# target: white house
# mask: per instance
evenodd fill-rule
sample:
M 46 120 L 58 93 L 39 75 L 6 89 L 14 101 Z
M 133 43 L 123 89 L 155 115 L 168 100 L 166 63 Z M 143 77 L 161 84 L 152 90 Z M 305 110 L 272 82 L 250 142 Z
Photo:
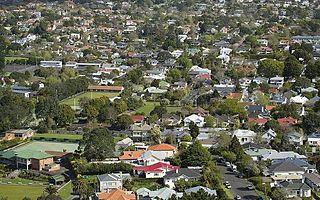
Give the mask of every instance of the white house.
M 170 165 L 171 164 L 160 162 L 157 163 L 152 165 L 146 166 L 137 166 L 133 167 L 133 170 L 134 174 L 141 176 L 145 178 L 161 178 L 165 176 L 167 172 L 179 169 L 179 167 Z
M 307 140 L 308 140 L 309 145 L 314 146 L 320 146 L 320 133 L 316 132 L 308 136 Z
M 247 130 L 239 129 L 234 131 L 232 137 L 235 136 L 237 137 L 241 145 L 248 143 L 252 143 L 254 138 L 256 135 L 256 133 L 250 130 Z
M 302 105 L 306 103 L 309 99 L 303 96 L 300 95 L 302 94 L 295 96 L 290 98 L 290 101 L 291 103 L 302 104 Z
M 178 169 L 167 172 L 163 179 L 164 184 L 170 187 L 170 188 L 174 188 L 175 186 L 175 182 L 181 179 L 186 180 L 184 181 L 193 180 L 197 180 L 201 175 L 200 171 L 196 169 L 183 168 L 179 168 L 181 169 Z
M 267 141 L 273 140 L 277 135 L 277 133 L 271 129 L 270 129 L 267 131 L 262 135 L 262 139 L 266 140 Z
M 200 115 L 193 114 L 189 116 L 184 119 L 184 126 L 187 126 L 185 127 L 189 126 L 189 125 L 191 122 L 195 123 L 198 127 L 203 127 L 205 123 L 204 117 L 198 116 Z
M 131 178 L 130 174 L 126 173 L 127 174 L 119 173 L 114 173 L 110 174 L 107 174 L 97 175 L 97 179 L 99 187 L 100 192 L 109 192 L 112 190 L 117 188 L 122 189 L 122 183 L 126 180 L 130 179 Z
M 166 153 L 159 151 L 154 151 L 151 150 L 144 152 L 138 160 L 140 164 L 147 166 L 155 164 L 159 162 L 164 162 L 165 158 L 167 158 L 167 157 Z
M 284 83 L 284 77 L 280 77 L 276 76 L 277 77 L 273 77 L 269 79 L 269 84 L 274 87 L 282 87 Z

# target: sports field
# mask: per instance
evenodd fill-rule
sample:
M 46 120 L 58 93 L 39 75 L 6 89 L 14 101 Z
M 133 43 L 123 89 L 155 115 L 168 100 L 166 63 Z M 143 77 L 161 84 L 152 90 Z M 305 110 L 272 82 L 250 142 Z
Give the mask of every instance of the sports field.
M 50 133 L 46 133 L 44 134 L 36 134 L 31 138 L 38 138 L 55 139 L 63 139 L 74 140 L 78 140 L 82 139 L 82 135 L 74 134 L 56 134 Z
M 53 142 L 34 141 L 33 141 L 29 143 L 13 149 L 12 150 L 18 153 L 33 152 L 44 152 L 48 151 L 63 152 L 73 152 L 78 148 L 78 144 L 76 143 L 71 143 Z
M 150 113 L 155 107 L 160 105 L 160 102 L 145 102 L 145 105 L 141 107 L 136 110 L 137 113 L 142 113 L 148 116 L 150 115 Z M 181 107 L 177 106 L 168 106 L 166 107 L 169 114 L 170 113 L 175 113 L 177 111 L 181 111 Z
M 66 104 L 72 106 L 79 106 L 79 101 L 80 99 L 85 97 L 91 99 L 93 99 L 103 97 L 105 96 L 110 98 L 118 96 L 120 94 L 117 92 L 86 92 L 84 93 L 83 93 L 76 95 L 73 97 L 68 98 L 61 101 L 62 104 Z
M 32 200 L 36 200 L 43 192 L 45 187 L 41 186 L 37 186 L 19 185 L 0 185 L 0 196 L 3 197 L 7 197 L 8 200 L 21 200 L 25 197 L 28 197 L 32 199 Z

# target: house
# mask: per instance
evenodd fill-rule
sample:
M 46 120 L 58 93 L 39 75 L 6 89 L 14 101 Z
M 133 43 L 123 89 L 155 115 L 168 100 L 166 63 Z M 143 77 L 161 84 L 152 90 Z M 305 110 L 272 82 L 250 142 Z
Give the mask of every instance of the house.
M 131 163 L 136 161 L 141 157 L 144 152 L 143 150 L 138 150 L 140 151 L 123 151 L 121 156 L 119 156 L 119 160 L 123 162 Z
M 270 103 L 281 104 L 286 104 L 287 102 L 287 98 L 285 96 L 278 94 L 274 95 L 272 95 L 269 101 Z
M 232 137 L 236 136 L 238 139 L 241 145 L 247 143 L 253 142 L 253 140 L 256 135 L 256 133 L 250 130 L 248 130 L 238 129 L 233 132 Z
M 175 126 L 180 124 L 181 122 L 182 121 L 180 116 L 175 114 L 163 114 L 160 120 L 161 124 L 165 126 Z
M 198 116 L 200 115 L 193 114 L 189 116 L 184 119 L 184 126 L 187 127 L 188 127 L 191 122 L 192 122 L 198 126 L 199 127 L 203 127 L 205 123 L 204 117 Z
M 137 166 L 133 167 L 133 170 L 134 174 L 138 175 L 145 178 L 161 178 L 165 176 L 167 172 L 174 170 L 179 169 L 179 167 L 170 165 L 171 164 L 160 162 L 147 166 Z
M 250 156 L 253 160 L 254 161 L 261 161 L 263 156 L 263 155 L 267 154 L 271 154 L 273 152 L 277 152 L 276 150 L 263 148 L 247 148 L 246 150 L 245 148 L 245 153 Z
M 166 153 L 159 151 L 155 151 L 147 150 L 149 151 L 145 151 L 138 159 L 139 164 L 146 166 L 147 166 L 160 162 L 164 162 L 165 158 L 167 158 Z
M 249 117 L 267 116 L 269 113 L 265 108 L 264 106 L 260 105 L 250 105 L 246 106 L 246 108 L 248 112 Z
M 312 133 L 312 134 L 307 136 L 307 140 L 310 146 L 320 146 L 320 133 L 316 132 Z
M 149 131 L 150 131 L 152 127 L 150 125 L 146 124 L 133 124 L 133 126 L 132 124 L 130 128 L 131 134 L 131 139 L 134 141 L 143 141 L 148 139 L 149 137 Z
M 124 149 L 132 145 L 133 145 L 133 141 L 132 139 L 128 137 L 128 138 L 123 139 L 116 143 L 115 148 L 117 150 Z
M 269 129 L 269 130 L 265 132 L 262 136 L 262 139 L 269 142 L 274 139 L 277 135 L 277 133 L 271 129 Z
M 278 160 L 284 160 L 288 158 L 293 158 L 306 159 L 306 156 L 302 155 L 299 154 L 292 151 L 285 151 L 281 152 L 273 151 L 274 152 L 264 154 L 263 156 L 262 154 L 262 160 L 269 160 L 273 161 Z
M 109 86 L 95 85 L 92 85 L 88 86 L 88 91 L 93 92 L 121 92 L 125 89 L 124 88 L 123 86 Z
M 284 77 L 280 77 L 276 76 L 277 77 L 273 77 L 269 79 L 269 84 L 273 87 L 278 88 L 283 86 L 284 82 Z
M 144 122 L 145 118 L 143 115 L 131 115 L 130 117 L 135 124 L 142 124 L 140 123 Z
M 302 176 L 305 172 L 305 169 L 302 167 L 295 165 L 292 160 L 288 159 L 285 159 L 285 160 L 278 162 L 269 166 L 268 171 L 269 173 L 271 178 L 276 182 L 280 182 L 286 180 L 300 180 L 304 177 Z
M 213 91 L 216 90 L 221 96 L 225 96 L 230 93 L 235 91 L 236 87 L 236 85 L 232 84 L 214 84 Z
M 150 146 L 148 149 L 150 151 L 154 151 L 161 152 L 165 153 L 166 157 L 170 157 L 174 155 L 176 153 L 177 149 L 177 148 L 173 146 L 168 144 L 162 143 L 163 144 L 158 144 Z
M 211 196 L 215 196 L 216 198 L 217 194 L 217 191 L 215 190 L 213 190 L 209 188 L 201 186 L 196 186 L 185 190 L 184 192 L 187 194 L 196 193 L 200 191 L 201 190 L 202 190 L 206 193 Z
M 205 117 L 209 115 L 209 111 L 204 109 L 199 106 L 197 106 L 192 112 L 192 114 L 195 114 L 202 117 Z
M 13 129 L 15 130 L 10 130 L 6 132 L 4 138 L 1 140 L 6 140 L 6 141 L 18 138 L 22 140 L 24 140 L 28 138 L 30 138 L 34 135 L 34 131 L 31 129 Z
M 281 127 L 283 127 L 291 125 L 296 125 L 298 122 L 298 120 L 290 116 L 291 117 L 279 118 L 278 117 L 277 121 Z
M 199 179 L 201 175 L 199 170 L 197 169 L 181 168 L 171 171 L 167 172 L 165 176 L 163 178 L 164 185 L 166 185 L 171 188 L 174 188 L 175 186 L 175 182 L 178 180 L 183 179 L 187 181 L 190 180 L 197 180 Z
M 139 188 L 136 192 L 137 196 L 137 200 L 167 200 L 173 196 L 173 195 L 177 197 L 182 197 L 183 195 L 183 193 L 179 193 L 172 189 L 165 187 L 154 191 L 152 191 L 146 188 Z
M 131 178 L 130 174 L 117 173 L 113 173 L 111 174 L 107 174 L 97 175 L 97 183 L 99 187 L 99 191 L 102 192 L 109 192 L 115 189 L 122 189 L 122 185 L 125 180 L 127 180 L 131 179 Z
M 291 132 L 287 134 L 287 137 L 290 144 L 293 144 L 298 146 L 303 145 L 304 138 L 303 134 L 301 134 L 297 132 L 293 131 L 295 132 Z
M 161 89 L 154 87 L 148 87 L 150 88 L 146 88 L 144 91 L 146 96 L 154 97 L 158 97 L 166 93 L 168 91 L 165 89 Z
M 292 180 L 290 181 L 284 181 L 279 183 L 279 186 L 285 190 L 287 195 L 287 198 L 293 198 L 298 197 L 303 198 L 307 198 L 311 197 L 311 188 L 305 183 L 301 180 Z
M 135 200 L 136 198 L 135 194 L 130 191 L 126 191 L 119 189 L 115 189 L 110 192 L 106 192 L 100 193 L 97 194 L 97 198 L 100 200 Z
M 312 188 L 312 190 L 319 192 L 320 190 L 320 175 L 316 173 L 306 173 L 302 176 L 304 176 L 304 180 L 307 185 Z
M 171 86 L 172 89 L 175 90 L 179 89 L 183 89 L 187 88 L 188 84 L 187 86 L 187 82 L 180 81 L 178 82 L 174 82 Z
M 265 125 L 266 122 L 268 122 L 268 119 L 264 118 L 250 118 L 249 117 L 248 122 L 251 123 L 261 126 Z
M 291 97 L 290 99 L 290 103 L 294 103 L 304 105 L 309 99 L 303 96 L 299 95 L 298 95 L 294 97 Z

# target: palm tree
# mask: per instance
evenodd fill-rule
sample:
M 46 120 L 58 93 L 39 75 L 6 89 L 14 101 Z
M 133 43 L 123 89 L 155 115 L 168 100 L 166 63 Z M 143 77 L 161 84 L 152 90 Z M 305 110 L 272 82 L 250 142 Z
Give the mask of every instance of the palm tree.
M 57 188 L 55 187 L 56 186 L 50 185 L 46 187 L 44 191 L 50 195 L 55 194 L 58 192 Z

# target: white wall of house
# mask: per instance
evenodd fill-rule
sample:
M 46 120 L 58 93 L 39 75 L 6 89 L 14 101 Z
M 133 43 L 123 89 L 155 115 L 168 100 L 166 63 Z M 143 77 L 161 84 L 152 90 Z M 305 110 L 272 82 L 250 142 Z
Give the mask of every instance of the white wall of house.
M 113 189 L 118 188 L 122 188 L 122 182 L 120 181 L 103 181 L 99 182 L 100 193 L 101 192 L 108 192 L 112 190 Z
M 149 172 L 145 173 L 145 178 L 163 178 L 161 177 L 165 176 L 166 172 L 164 171 L 162 172 Z

